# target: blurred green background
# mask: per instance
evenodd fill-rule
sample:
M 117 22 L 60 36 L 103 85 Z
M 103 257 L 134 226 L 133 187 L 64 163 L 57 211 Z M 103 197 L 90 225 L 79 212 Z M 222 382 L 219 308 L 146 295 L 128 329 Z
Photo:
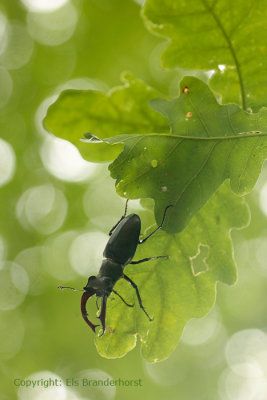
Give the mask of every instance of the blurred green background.
M 64 88 L 106 90 L 120 83 L 120 74 L 126 69 L 167 94 L 174 95 L 178 90 L 179 72 L 162 71 L 159 58 L 164 45 L 164 40 L 148 34 L 140 17 L 140 1 L 125 0 L 1 0 L 0 5 L 0 209 L 1 216 L 0 236 L 0 400 L 13 399 L 32 400 L 131 399 L 140 398 L 197 400 L 267 400 L 267 264 L 267 232 L 266 228 L 267 206 L 267 170 L 265 167 L 254 191 L 248 198 L 251 209 L 251 223 L 249 227 L 232 233 L 240 281 L 233 287 L 218 285 L 216 305 L 205 318 L 190 321 L 176 350 L 168 360 L 155 364 L 148 364 L 142 360 L 139 345 L 123 359 L 107 360 L 97 354 L 92 333 L 80 316 L 80 293 L 56 290 L 58 285 L 69 285 L 80 288 L 86 283 L 88 276 L 98 271 L 109 228 L 122 216 L 124 201 L 115 194 L 114 183 L 109 176 L 106 164 L 96 165 L 85 162 L 72 145 L 49 135 L 42 127 L 42 120 L 49 105 Z M 49 379 L 62 379 L 72 378 L 142 380 L 139 387 L 95 387 L 69 386 L 29 388 L 14 386 L 14 379 Z M 129 210 L 142 216 L 143 210 L 138 201 L 131 201 Z M 144 227 L 149 222 L 144 218 Z

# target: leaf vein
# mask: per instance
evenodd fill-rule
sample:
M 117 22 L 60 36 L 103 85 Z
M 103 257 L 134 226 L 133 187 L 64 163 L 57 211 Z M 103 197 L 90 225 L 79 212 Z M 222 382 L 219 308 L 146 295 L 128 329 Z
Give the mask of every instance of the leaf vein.
M 246 110 L 246 99 L 244 86 L 243 81 L 240 64 L 238 59 L 234 48 L 229 36 L 223 26 L 219 18 L 211 7 L 207 4 L 206 0 L 202 0 L 202 2 L 205 6 L 210 12 L 213 18 L 221 32 L 227 43 L 231 54 L 233 59 L 236 66 L 236 70 L 238 75 L 241 94 L 242 102 L 243 109 Z
M 180 193 L 176 201 L 175 200 L 175 204 L 177 204 L 185 193 L 187 189 L 192 183 L 199 175 L 202 171 L 210 158 L 215 146 L 219 143 L 215 142 L 208 153 L 206 158 L 203 162 L 199 169 L 196 172 L 190 179 L 184 187 L 182 191 Z
M 259 141 L 259 139 L 260 139 L 262 138 L 258 138 L 258 139 L 254 144 L 254 140 L 252 143 L 253 145 L 250 150 L 246 161 L 243 168 L 242 172 L 240 173 L 238 187 L 238 192 L 239 192 L 241 184 L 241 178 L 247 168 L 248 163 L 251 157 L 252 153 L 257 145 Z

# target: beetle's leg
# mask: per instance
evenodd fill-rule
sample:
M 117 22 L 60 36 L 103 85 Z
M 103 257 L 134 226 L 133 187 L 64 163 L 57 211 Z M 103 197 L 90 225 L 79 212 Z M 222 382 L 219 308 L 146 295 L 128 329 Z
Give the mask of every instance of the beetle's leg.
M 106 310 L 107 296 L 103 296 L 101 299 L 101 312 L 99 317 L 96 317 L 100 320 L 102 327 L 102 335 L 101 333 L 100 337 L 104 335 L 105 331 L 105 324 L 106 314 Z
M 135 289 L 139 304 L 140 307 L 144 312 L 147 316 L 149 320 L 149 321 L 153 321 L 153 318 L 150 318 L 150 317 L 146 311 L 142 303 L 142 302 L 139 291 L 137 286 L 129 277 L 124 274 L 123 277 L 125 280 L 129 282 L 134 289 Z
M 123 216 L 122 216 L 119 221 L 115 224 L 109 232 L 109 236 L 111 236 L 111 235 L 114 230 L 125 217 Z
M 111 235 L 114 230 L 119 224 L 126 216 L 127 212 L 128 204 L 129 199 L 127 199 L 126 202 L 124 214 L 120 219 L 112 228 L 109 233 L 109 236 L 111 236 Z
M 122 216 L 125 217 L 126 217 L 128 205 L 129 199 L 126 200 L 124 215 Z
M 159 226 L 145 238 L 141 240 L 138 241 L 138 244 L 142 244 L 143 243 L 156 232 L 160 229 L 162 228 L 166 215 L 167 210 L 169 207 L 173 207 L 173 205 L 168 205 L 165 209 L 162 220 Z
M 96 297 L 96 304 L 97 310 L 99 310 L 98 297 Z
M 130 262 L 130 264 L 137 264 L 152 260 L 160 258 L 169 258 L 169 256 L 154 256 L 156 257 L 152 257 L 141 259 L 142 260 L 134 261 Z
M 119 293 L 114 290 L 111 291 L 118 296 L 128 307 L 132 307 L 135 305 L 129 304 L 127 303 Z

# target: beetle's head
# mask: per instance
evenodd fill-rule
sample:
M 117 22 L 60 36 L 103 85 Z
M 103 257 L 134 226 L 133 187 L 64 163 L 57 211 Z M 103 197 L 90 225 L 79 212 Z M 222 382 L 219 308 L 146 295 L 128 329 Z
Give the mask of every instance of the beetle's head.
M 87 293 L 87 291 L 91 291 L 93 290 L 97 297 L 107 297 L 111 294 L 114 284 L 113 284 L 111 279 L 107 277 L 100 277 L 93 276 L 89 277 L 87 285 L 83 288 Z

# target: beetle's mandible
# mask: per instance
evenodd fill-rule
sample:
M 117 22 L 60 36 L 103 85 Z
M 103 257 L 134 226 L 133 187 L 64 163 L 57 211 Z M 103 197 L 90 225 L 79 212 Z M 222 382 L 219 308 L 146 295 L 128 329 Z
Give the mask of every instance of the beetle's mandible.
M 106 308 L 107 300 L 111 293 L 117 295 L 129 308 L 134 306 L 127 303 L 120 294 L 113 289 L 117 281 L 122 278 L 129 282 L 136 292 L 139 305 L 150 321 L 154 320 L 148 314 L 143 306 L 140 294 L 137 286 L 128 276 L 124 274 L 124 269 L 127 264 L 137 264 L 160 258 L 169 258 L 166 255 L 150 257 L 136 261 L 132 261 L 138 245 L 142 244 L 163 226 L 168 208 L 174 205 L 169 205 L 165 208 L 162 220 L 159 226 L 146 237 L 140 241 L 139 239 L 141 228 L 141 220 L 137 214 L 131 214 L 126 217 L 128 201 L 127 199 L 124 214 L 121 218 L 109 232 L 110 238 L 104 250 L 103 254 L 104 258 L 101 266 L 98 275 L 89 277 L 87 284 L 82 291 L 84 292 L 81 299 L 81 312 L 84 320 L 94 332 L 98 325 L 93 324 L 88 318 L 86 308 L 87 301 L 94 295 L 101 298 L 101 309 L 99 317 L 102 327 L 102 332 L 101 337 L 105 332 Z M 72 288 L 59 286 L 58 289 L 65 289 L 80 290 Z

